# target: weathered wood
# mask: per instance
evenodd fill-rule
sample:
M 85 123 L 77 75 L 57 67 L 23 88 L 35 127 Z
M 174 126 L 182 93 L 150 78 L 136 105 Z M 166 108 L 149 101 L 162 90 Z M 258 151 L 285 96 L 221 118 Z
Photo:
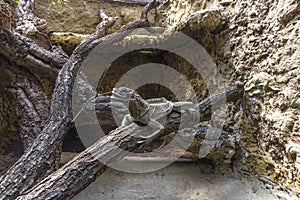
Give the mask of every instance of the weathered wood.
M 60 56 L 50 51 L 44 49 L 40 47 L 32 40 L 15 32 L 12 32 L 6 29 L 4 29 L 0 34 L 0 53 L 4 56 L 17 64 L 27 68 L 27 69 L 34 68 L 32 69 L 42 68 L 36 71 L 37 75 L 42 69 L 49 72 L 53 72 L 53 71 L 57 73 L 60 68 L 66 63 L 67 59 Z
M 0 197 L 4 199 L 15 199 L 20 194 L 28 189 L 37 181 L 45 176 L 46 176 L 58 168 L 58 162 L 61 143 L 62 139 L 68 128 L 68 124 L 71 119 L 70 115 L 71 111 L 70 105 L 71 99 L 72 86 L 77 72 L 83 59 L 80 51 L 77 51 L 63 67 L 58 76 L 50 110 L 50 117 L 49 122 L 38 137 L 34 141 L 33 145 L 31 145 L 25 153 L 1 179 Z
M 237 82 L 232 86 L 228 87 L 221 91 L 215 94 L 214 94 L 200 102 L 198 105 L 200 114 L 201 121 L 204 121 L 209 120 L 209 119 L 211 115 L 211 109 L 212 105 L 218 105 L 219 103 L 223 103 L 224 97 L 226 101 L 227 102 L 231 102 L 235 101 L 239 99 L 243 96 L 244 91 L 243 84 L 239 82 Z
M 100 158 L 106 161 L 106 163 L 113 162 L 125 156 L 126 152 L 121 153 L 115 148 L 118 147 L 130 151 L 137 147 L 136 140 L 133 135 L 139 134 L 137 125 L 133 124 L 130 126 L 117 129 L 112 133 L 100 139 L 97 143 L 81 153 L 61 168 L 43 180 L 30 190 L 26 192 L 25 196 L 21 196 L 17 199 L 69 199 L 84 188 L 100 174 L 103 173 L 106 167 L 96 158 Z
M 41 84 L 37 81 L 35 77 L 21 69 L 13 64 L 6 63 L 6 65 L 8 66 L 3 66 L 0 70 L 4 78 L 2 79 L 4 87 L 10 95 L 15 106 L 17 115 L 19 118 L 20 135 L 23 143 L 23 149 L 25 150 L 32 144 L 34 140 L 41 131 L 45 124 L 49 116 L 49 102 Z M 0 56 L 1 60 L 6 60 L 1 56 Z M 1 62 L 1 65 L 5 64 Z
M 115 33 L 101 38 L 85 39 L 74 51 L 67 62 L 63 67 L 58 75 L 54 91 L 50 108 L 50 115 L 48 123 L 33 143 L 24 154 L 13 166 L 7 173 L 0 178 L 0 199 L 14 199 L 21 194 L 32 187 L 37 182 L 57 169 L 57 163 L 59 156 L 62 139 L 67 131 L 71 118 L 71 97 L 74 81 L 77 73 L 84 59 L 91 50 L 96 46 L 108 41 L 119 41 L 125 37 L 128 33 L 126 31 L 145 26 L 149 23 L 146 17 L 128 24 Z M 114 18 L 109 18 L 102 21 L 102 30 L 104 31 L 114 24 Z M 154 1 L 145 7 L 144 16 L 148 11 L 156 6 L 156 1 Z M 5 38 L 11 33 L 6 31 L 6 34 L 2 34 Z M 12 57 L 11 55 L 1 51 L 5 56 Z M 8 42 L 3 46 L 9 46 Z
M 16 8 L 17 18 L 17 23 L 16 30 L 20 33 L 35 41 L 35 43 L 39 45 L 41 47 L 47 50 L 49 50 L 53 47 L 47 35 L 44 33 L 47 28 L 47 21 L 38 17 L 34 14 L 34 0 L 19 0 L 19 2 Z
M 191 119 L 190 113 L 184 110 L 180 112 L 176 111 L 171 112 L 167 117 L 165 127 L 160 133 L 160 136 L 156 138 L 156 140 L 149 144 L 138 150 L 138 152 L 149 151 L 155 147 L 161 146 L 162 141 L 169 141 L 173 138 L 174 134 L 178 129 L 180 124 L 180 128 L 189 128 L 193 126 L 201 121 L 205 121 L 210 119 L 211 111 L 210 107 L 221 102 L 222 102 L 223 98 L 227 98 L 227 102 L 231 102 L 235 101 L 240 100 L 243 95 L 243 83 L 238 82 L 233 85 L 226 88 L 209 97 L 202 101 L 198 105 L 200 114 L 204 113 L 206 115 L 201 115 L 200 121 L 190 120 L 184 121 L 184 122 L 180 120 L 185 119 Z M 110 97 L 106 96 L 98 95 L 93 102 L 91 102 L 84 108 L 87 108 L 83 118 L 85 120 L 80 120 L 76 122 L 76 126 L 82 126 L 84 127 L 98 124 L 99 121 L 101 125 L 116 126 L 114 117 L 112 113 L 112 106 L 118 106 L 113 109 L 118 110 L 118 115 L 123 116 L 128 113 L 126 107 L 120 107 L 120 105 L 115 102 L 111 102 Z M 197 134 L 190 147 L 189 150 L 193 152 L 193 154 L 199 154 L 199 148 L 202 144 L 202 141 L 205 140 L 206 144 L 211 147 L 217 144 L 221 144 L 225 143 L 228 144 L 222 147 L 225 148 L 229 148 L 233 149 L 232 138 L 231 134 L 221 131 L 222 135 L 222 139 L 216 143 L 217 137 L 213 137 L 212 141 L 205 139 L 206 134 Z M 201 128 L 206 130 L 202 130 L 202 133 L 206 133 L 207 126 L 199 124 L 199 133 Z M 89 118 L 89 116 L 93 116 L 93 112 L 96 112 L 97 116 L 97 121 L 93 121 L 93 117 Z M 179 151 L 176 149 L 173 151 L 184 155 L 184 151 Z M 189 138 L 194 133 L 190 133 L 183 138 Z M 196 132 L 191 129 L 184 131 L 187 132 Z M 172 155 L 172 152 L 168 152 L 168 154 Z
M 98 160 L 100 160 L 106 164 L 112 164 L 119 161 L 129 153 L 139 148 L 139 144 L 137 144 L 137 136 L 143 133 L 141 127 L 134 123 L 125 127 L 121 127 L 113 131 L 108 135 L 103 137 L 93 145 L 75 157 L 61 168 L 38 183 L 33 188 L 29 190 L 23 195 L 18 197 L 17 200 L 26 199 L 48 199 L 46 200 L 55 199 L 69 199 L 82 190 L 98 176 L 104 172 L 106 167 Z M 195 137 L 200 147 L 208 130 L 208 126 L 198 126 L 193 133 L 191 131 L 189 136 Z M 183 151 L 177 151 L 174 149 L 175 154 L 171 155 L 172 151 L 167 153 L 169 157 L 174 156 L 178 157 L 181 152 L 184 153 Z M 223 132 L 222 136 L 224 140 L 227 136 L 228 132 Z M 117 148 L 120 148 L 127 151 L 121 151 Z M 219 143 L 214 147 L 217 148 Z
M 0 23 L 0 54 L 18 65 L 23 67 L 27 70 L 36 75 L 40 80 L 45 80 L 49 81 L 53 84 L 57 77 L 59 70 L 67 61 L 68 57 L 62 53 L 58 53 L 55 46 L 50 50 L 39 46 L 36 42 L 41 40 L 35 41 L 25 36 L 28 34 L 21 35 L 20 33 L 14 32 L 14 28 L 8 28 L 13 25 L 7 25 L 7 22 L 2 25 Z M 21 0 L 17 8 L 18 17 L 17 22 L 17 28 L 26 22 L 21 20 L 26 17 L 26 20 L 33 20 L 37 19 L 32 12 L 34 1 L 25 0 Z M 27 22 L 32 24 L 33 29 L 37 32 L 40 32 L 35 28 L 35 24 L 32 22 Z M 21 6 L 24 5 L 24 8 Z M 9 14 L 13 16 L 15 15 Z

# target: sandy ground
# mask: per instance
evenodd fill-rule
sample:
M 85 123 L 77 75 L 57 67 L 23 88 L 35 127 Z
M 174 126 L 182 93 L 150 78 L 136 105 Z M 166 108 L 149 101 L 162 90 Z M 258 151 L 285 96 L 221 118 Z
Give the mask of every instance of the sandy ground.
M 214 169 L 208 164 L 196 162 L 176 162 L 169 166 L 157 171 L 149 173 L 139 174 L 121 172 L 113 169 L 107 169 L 105 173 L 100 176 L 84 190 L 72 199 L 75 200 L 97 200 L 101 199 L 108 200 L 198 200 L 300 200 L 296 196 L 292 196 L 284 190 L 265 179 L 252 177 L 243 175 L 230 171 L 226 171 L 222 173 Z M 17 159 L 17 157 L 0 155 L 0 175 L 4 173 Z M 145 166 L 158 162 L 149 160 L 144 162 Z M 71 153 L 64 157 L 68 160 L 76 154 Z
M 227 200 L 276 200 L 281 199 L 298 200 L 298 198 L 289 195 L 279 187 L 273 185 L 267 181 L 263 182 L 257 179 L 244 176 L 231 172 L 221 174 L 216 172 L 208 165 L 198 163 L 184 162 L 177 162 L 163 169 L 154 172 L 143 174 L 137 174 L 125 173 L 110 169 L 96 179 L 97 180 L 76 196 L 72 200 L 80 200 L 84 199 L 89 200 L 108 199 L 125 200 L 123 199 L 144 200 Z

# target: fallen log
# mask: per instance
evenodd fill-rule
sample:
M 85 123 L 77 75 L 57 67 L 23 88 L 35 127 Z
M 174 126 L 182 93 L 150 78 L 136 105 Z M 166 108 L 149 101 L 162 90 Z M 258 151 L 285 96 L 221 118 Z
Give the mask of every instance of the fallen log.
M 38 183 L 31 189 L 27 191 L 24 195 L 18 197 L 17 200 L 26 199 L 68 199 L 72 197 L 82 190 L 106 170 L 106 165 L 111 165 L 119 161 L 131 152 L 139 148 L 140 146 L 137 139 L 140 134 L 143 134 L 141 127 L 134 123 L 125 127 L 121 127 L 114 130 L 109 134 L 100 139 L 93 145 L 75 157 L 65 165 Z M 208 127 L 206 126 L 200 126 L 192 129 L 196 132 L 191 132 L 189 136 L 196 137 L 199 142 L 204 140 L 203 136 L 207 135 Z M 175 159 L 180 156 L 184 156 L 184 151 L 180 150 L 180 147 L 171 149 L 170 151 L 158 156 L 163 156 Z M 227 137 L 228 132 L 223 132 L 223 140 Z M 217 144 L 214 148 L 218 148 Z M 196 158 L 194 157 L 188 157 L 191 158 Z M 190 156 L 194 155 L 186 155 Z

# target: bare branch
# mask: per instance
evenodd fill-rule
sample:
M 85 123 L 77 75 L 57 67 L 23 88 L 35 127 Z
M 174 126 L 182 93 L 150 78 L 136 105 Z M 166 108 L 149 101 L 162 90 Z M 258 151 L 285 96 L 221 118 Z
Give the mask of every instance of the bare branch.
M 33 11 L 34 11 L 34 0 L 19 0 L 19 3 L 16 9 L 17 17 L 18 15 L 16 30 L 20 33 L 30 38 L 36 42 L 39 46 L 45 48 L 43 49 L 49 50 L 53 47 L 48 37 L 44 32 L 45 32 L 47 28 L 47 21 L 36 16 L 35 15 Z
M 159 6 L 160 5 L 160 1 L 158 0 L 152 0 L 151 2 L 146 5 L 141 15 L 141 19 L 143 19 L 147 20 L 147 16 L 150 10 L 151 10 Z
M 104 162 L 106 164 L 112 164 L 119 161 L 129 153 L 139 148 L 136 137 L 143 133 L 141 127 L 135 124 L 130 125 L 125 127 L 121 127 L 113 131 L 108 135 L 103 137 L 93 145 L 75 157 L 61 168 L 38 183 L 37 183 L 35 187 L 28 191 L 23 195 L 17 198 L 18 200 L 25 199 L 53 199 L 57 200 L 64 199 L 69 199 L 82 190 L 90 183 L 94 181 L 97 177 L 105 171 L 106 167 L 100 161 Z M 204 137 L 208 131 L 208 126 L 200 126 L 194 129 L 194 131 L 189 134 L 195 136 L 195 137 L 200 147 Z M 179 146 L 178 149 L 174 149 L 169 152 L 165 152 L 164 156 L 171 158 L 177 157 L 182 151 Z M 226 138 L 227 132 L 223 132 L 222 136 Z M 125 151 L 120 151 L 121 148 Z M 173 151 L 175 154 L 171 155 Z M 218 144 L 214 147 L 217 148 Z
M 63 58 L 55 53 L 46 50 L 38 46 L 35 42 L 30 39 L 23 36 L 17 33 L 12 33 L 11 31 L 4 29 L 3 32 L 0 32 L 0 53 L 7 58 L 16 63 L 27 68 L 28 69 L 37 67 L 49 72 L 49 70 L 53 72 L 57 73 L 58 71 L 63 65 L 67 61 L 66 58 Z
M 198 104 L 200 115 L 201 113 L 201 120 L 204 121 L 209 120 L 211 114 L 211 110 L 210 109 L 212 105 L 216 105 L 225 98 L 226 98 L 226 101 L 229 102 L 235 101 L 241 98 L 244 92 L 243 84 L 239 82 L 237 82 L 232 86 L 228 87 L 221 91 L 216 94 L 211 95 L 210 97 L 202 101 Z
M 84 59 L 87 55 L 95 46 L 100 45 L 108 41 L 120 41 L 128 34 L 125 30 L 129 30 L 147 25 L 147 20 L 142 19 L 126 26 L 128 29 L 123 28 L 119 31 L 113 34 L 94 40 L 84 40 L 74 51 L 67 63 L 63 67 L 58 75 L 51 104 L 49 122 L 33 143 L 24 154 L 5 175 L 0 178 L 0 197 L 13 199 L 32 187 L 35 183 L 35 182 L 48 175 L 56 169 L 57 169 L 57 164 L 61 142 L 68 129 L 68 126 L 71 121 L 71 100 L 72 90 L 76 75 Z M 113 24 L 115 21 L 102 21 L 103 29 L 105 29 Z

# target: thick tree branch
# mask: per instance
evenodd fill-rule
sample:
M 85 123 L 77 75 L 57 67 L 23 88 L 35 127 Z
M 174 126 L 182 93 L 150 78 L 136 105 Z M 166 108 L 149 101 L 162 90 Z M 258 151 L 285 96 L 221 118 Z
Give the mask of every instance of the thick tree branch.
M 26 69 L 30 71 L 37 76 L 40 80 L 44 79 L 45 80 L 49 79 L 49 81 L 53 83 L 57 76 L 59 70 L 66 62 L 68 58 L 61 53 L 57 52 L 55 46 L 51 50 L 46 50 L 37 43 L 31 39 L 13 31 L 12 24 L 12 17 L 14 16 L 8 8 L 5 7 L 1 9 L 0 17 L 2 18 L 2 23 L 0 23 L 0 54 L 18 65 L 22 66 Z M 32 15 L 33 1 L 29 1 L 25 0 L 20 2 L 17 9 L 20 14 L 22 19 L 25 18 L 24 14 Z M 7 18 L 7 15 L 11 15 L 11 18 Z M 21 20 L 20 23 L 26 23 Z M 24 8 L 20 5 L 24 4 Z M 23 9 L 25 11 L 19 11 Z M 29 17 L 30 19 L 33 17 Z M 36 41 L 40 41 L 39 39 Z
M 20 131 L 20 135 L 22 139 L 23 145 L 24 150 L 33 143 L 34 139 L 40 134 L 49 116 L 49 102 L 46 95 L 43 91 L 42 85 L 36 81 L 35 77 L 32 77 L 29 73 L 25 73 L 16 66 L 10 66 L 9 68 L 5 68 L 3 71 L 8 81 L 6 81 L 9 85 L 5 87 L 11 95 L 15 105 L 17 114 L 19 118 Z
M 138 131 L 139 127 L 133 123 L 131 126 L 119 128 L 115 130 L 110 134 L 100 139 L 97 143 L 81 153 L 60 169 L 50 175 L 39 183 L 24 195 L 19 197 L 18 199 L 69 199 L 83 189 L 97 177 L 97 175 L 103 173 L 106 167 L 96 158 L 101 158 L 101 160 L 106 160 L 106 164 L 120 159 L 126 155 L 126 152 L 120 153 L 116 147 L 119 147 L 129 151 L 134 150 L 137 146 L 135 137 L 133 136 L 139 133 Z M 64 186 L 66 190 L 61 191 L 60 186 Z
M 63 67 L 58 75 L 50 109 L 50 117 L 49 122 L 33 143 L 24 154 L 5 175 L 0 178 L 0 196 L 4 199 L 14 199 L 21 194 L 33 186 L 35 182 L 48 175 L 56 169 L 57 169 L 57 162 L 61 144 L 63 137 L 68 130 L 68 126 L 71 120 L 71 100 L 72 90 L 76 75 L 84 59 L 91 50 L 96 46 L 108 41 L 120 41 L 128 34 L 125 30 L 130 30 L 147 25 L 147 19 L 142 18 L 126 26 L 127 29 L 122 28 L 121 30 L 113 34 L 94 40 L 86 40 L 76 48 L 67 63 Z M 103 29 L 107 28 L 113 25 L 114 21 L 103 21 Z
M 32 40 L 17 33 L 14 33 L 6 29 L 4 29 L 0 34 L 0 54 L 1 54 L 10 60 L 17 63 L 17 64 L 25 67 L 29 69 L 36 66 L 48 71 L 56 71 L 62 67 L 66 63 L 67 59 L 50 51 L 48 51 L 40 47 Z
M 200 117 L 202 121 L 206 121 L 210 119 L 211 113 L 211 109 L 212 105 L 217 105 L 220 103 L 222 103 L 223 98 L 227 98 L 226 99 L 227 102 L 231 102 L 235 101 L 239 99 L 243 96 L 244 91 L 243 84 L 239 82 L 237 82 L 232 86 L 228 87 L 221 91 L 215 94 L 214 94 L 207 98 L 202 101 L 198 104 L 199 110 L 201 117 Z
M 39 46 L 45 49 L 49 50 L 53 47 L 48 37 L 44 32 L 45 32 L 47 28 L 47 21 L 38 17 L 33 13 L 34 9 L 34 0 L 19 0 L 18 7 L 17 5 L 16 12 L 18 17 L 17 18 L 17 23 L 16 30 L 20 33 L 30 38 L 36 42 Z
M 35 187 L 25 192 L 25 194 L 17 198 L 18 200 L 25 199 L 53 199 L 57 200 L 62 199 L 69 199 L 82 190 L 90 183 L 93 181 L 101 174 L 105 171 L 106 166 L 101 163 L 100 160 L 106 164 L 112 164 L 118 162 L 130 152 L 135 150 L 140 147 L 137 143 L 137 136 L 144 133 L 142 128 L 134 123 L 126 127 L 121 127 L 113 131 L 108 135 L 102 138 L 86 150 L 81 153 L 61 168 L 38 183 L 37 183 Z M 196 138 L 199 147 L 204 140 L 204 136 L 208 133 L 208 126 L 200 126 L 192 130 L 195 132 L 190 132 L 190 135 Z M 181 148 L 179 147 L 165 153 L 163 156 L 170 157 L 178 157 L 177 153 L 184 152 L 182 151 L 176 151 Z M 223 132 L 222 138 L 226 138 L 228 133 Z M 120 149 L 126 150 L 121 152 Z M 173 151 L 175 154 L 171 155 Z M 214 147 L 217 148 L 218 144 Z

